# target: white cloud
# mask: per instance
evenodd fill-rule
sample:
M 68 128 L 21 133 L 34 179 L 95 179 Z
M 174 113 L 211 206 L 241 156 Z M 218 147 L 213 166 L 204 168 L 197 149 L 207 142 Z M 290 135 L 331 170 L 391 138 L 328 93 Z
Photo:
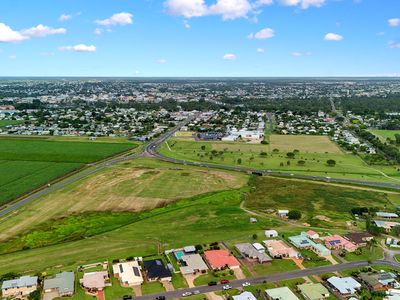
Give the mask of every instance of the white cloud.
M 257 0 L 254 5 L 254 6 L 258 7 L 264 5 L 269 5 L 273 4 L 273 0 Z
M 266 51 L 262 48 L 257 48 L 256 51 L 258 53 L 263 53 Z
M 396 42 L 392 41 L 393 42 L 389 42 L 389 48 L 394 49 L 400 49 L 400 42 Z
M 187 20 L 184 20 L 183 22 L 184 28 L 189 29 L 191 28 L 191 26 Z
M 330 41 L 339 41 L 343 40 L 343 36 L 340 35 L 335 33 L 327 33 L 324 37 L 325 40 Z
M 64 22 L 70 20 L 72 17 L 72 15 L 68 14 L 61 14 L 59 18 L 60 23 L 61 22 Z
M 17 57 L 15 54 L 14 55 L 10 55 L 9 58 L 10 59 L 15 60 Z
M 103 33 L 103 29 L 101 28 L 96 28 L 94 32 L 96 35 L 101 35 Z
M 53 52 L 41 52 L 40 54 L 41 56 L 50 57 L 55 56 L 55 53 Z
M 198 17 L 203 16 L 208 14 L 208 8 L 204 0 L 167 0 L 164 4 L 168 13 L 172 15 L 174 15 L 183 16 L 187 18 Z
M 227 53 L 229 54 L 225 54 L 223 57 L 224 60 L 235 60 L 237 58 L 235 54 Z
M 11 29 L 12 28 L 3 23 L 0 23 L 0 42 L 19 42 L 24 40 L 28 38 L 27 37 L 18 32 Z
M 388 20 L 388 22 L 389 26 L 396 27 L 396 26 L 400 26 L 400 18 L 392 18 Z
M 293 52 L 290 54 L 294 57 L 299 57 L 303 55 L 301 52 Z
M 70 46 L 64 46 L 59 48 L 60 51 L 65 51 L 82 52 L 94 52 L 98 49 L 95 48 L 97 47 L 93 45 L 77 44 L 78 45 Z
M 123 25 L 128 25 L 133 23 L 132 17 L 134 16 L 130 13 L 122 12 L 121 13 L 117 13 L 113 15 L 109 18 L 101 20 L 96 20 L 96 23 L 103 26 Z
M 310 7 L 320 7 L 324 5 L 326 1 L 327 0 L 280 0 L 280 2 L 282 5 L 289 6 L 299 6 L 303 9 L 307 9 Z
M 34 27 L 27 29 L 21 31 L 22 35 L 26 36 L 27 37 L 34 37 L 38 38 L 41 37 L 45 37 L 51 35 L 65 34 L 67 29 L 63 28 L 53 28 L 40 24 L 35 27 Z
M 252 7 L 250 3 L 246 0 L 217 0 L 217 2 L 209 7 L 210 14 L 221 15 L 224 20 L 233 20 L 233 19 L 246 17 L 249 12 L 251 11 Z
M 156 62 L 159 64 L 166 64 L 167 62 L 167 60 L 163 58 L 160 59 Z
M 252 32 L 248 37 L 248 38 L 253 39 L 269 39 L 273 37 L 274 37 L 275 34 L 273 29 L 269 28 L 265 28 L 259 31 L 254 34 Z

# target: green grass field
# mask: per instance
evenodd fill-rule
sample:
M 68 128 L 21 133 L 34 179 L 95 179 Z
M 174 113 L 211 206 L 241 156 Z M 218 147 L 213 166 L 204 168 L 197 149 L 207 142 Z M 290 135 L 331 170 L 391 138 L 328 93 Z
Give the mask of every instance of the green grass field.
M 24 121 L 12 120 L 0 120 L 0 128 L 3 128 L 9 125 L 15 125 L 20 124 Z
M 250 193 L 245 202 L 245 206 L 251 210 L 265 212 L 269 209 L 296 209 L 302 212 L 304 220 L 314 226 L 331 227 L 344 226 L 345 221 L 352 220 L 350 210 L 355 207 L 368 206 L 390 209 L 394 207 L 387 194 L 362 190 L 347 188 L 340 188 L 332 186 L 309 182 L 295 181 L 270 177 L 256 177 L 254 191 Z
M 400 130 L 368 130 L 372 133 L 378 137 L 383 141 L 385 142 L 387 138 L 394 140 L 395 140 L 395 134 L 400 134 Z
M 271 135 L 271 139 L 279 140 L 268 145 L 256 144 L 248 144 L 236 142 L 205 142 L 187 141 L 172 139 L 165 143 L 160 148 L 160 152 L 167 156 L 183 160 L 203 162 L 233 166 L 240 166 L 259 169 L 272 170 L 281 172 L 303 174 L 326 177 L 352 179 L 380 182 L 400 183 L 400 173 L 395 166 L 371 166 L 364 162 L 359 156 L 342 152 L 337 146 L 327 139 L 319 139 L 316 144 L 317 147 L 311 147 L 313 140 L 308 140 L 313 136 L 281 136 Z M 289 159 L 286 154 L 296 149 L 299 151 L 293 159 Z M 327 159 L 332 159 L 336 161 L 336 165 L 333 167 L 327 165 Z M 280 152 L 273 152 L 276 148 Z M 301 165 L 298 161 L 302 161 Z
M 66 174 L 82 166 L 87 163 L 97 161 L 120 152 L 125 151 L 136 146 L 136 144 L 128 142 L 122 143 L 76 142 L 60 141 L 32 138 L 18 138 L 0 137 L 0 205 L 5 203 L 23 194 L 41 186 L 56 178 Z

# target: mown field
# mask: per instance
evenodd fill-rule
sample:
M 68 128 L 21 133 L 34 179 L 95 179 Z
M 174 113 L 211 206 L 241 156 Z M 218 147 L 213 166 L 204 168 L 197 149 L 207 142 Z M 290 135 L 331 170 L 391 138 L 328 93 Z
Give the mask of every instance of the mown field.
M 245 174 L 240 173 L 181 166 L 149 159 L 138 159 L 125 162 L 107 168 L 56 191 L 33 202 L 15 211 L 11 217 L 7 216 L 0 218 L 0 240 L 4 240 L 28 231 L 34 227 L 59 218 L 92 211 L 136 212 L 153 209 L 181 199 L 186 199 L 198 195 L 223 190 L 236 189 L 246 185 L 248 178 Z
M 75 142 L 51 140 L 34 138 L 16 138 L 0 137 L 0 205 L 4 204 L 13 199 L 23 194 L 41 186 L 56 178 L 66 174 L 88 163 L 103 159 L 114 154 L 125 151 L 137 145 L 128 141 L 117 143 L 95 143 L 87 141 Z
M 386 193 L 372 192 L 367 190 L 363 190 L 319 184 L 310 182 L 289 180 L 270 177 L 256 177 L 254 183 L 255 190 L 246 198 L 245 207 L 251 210 L 264 212 L 268 212 L 269 209 L 279 209 L 300 210 L 303 215 L 303 220 L 309 223 L 313 226 L 330 227 L 337 227 L 344 226 L 346 221 L 353 220 L 349 210 L 355 207 L 376 207 L 382 209 L 393 209 L 396 207 Z
M 267 145 L 257 144 L 248 144 L 236 142 L 201 142 L 172 139 L 163 144 L 159 149 L 162 154 L 178 159 L 192 161 L 196 161 L 234 166 L 240 166 L 261 169 L 267 169 L 289 173 L 295 173 L 326 177 L 352 179 L 381 182 L 400 183 L 400 173 L 396 166 L 371 166 L 364 162 L 359 156 L 342 152 L 335 144 L 325 137 L 311 136 L 284 136 L 270 135 L 271 144 Z M 335 160 L 336 165 L 332 167 L 326 163 L 330 159 Z M 295 151 L 295 158 L 288 158 L 286 153 Z
M 400 130 L 371 130 L 369 131 L 378 137 L 384 142 L 385 142 L 387 138 L 394 140 L 395 140 L 395 136 L 396 134 L 400 134 Z
M 10 125 L 14 125 L 22 123 L 24 121 L 12 120 L 0 120 L 0 128 L 6 127 L 6 126 Z

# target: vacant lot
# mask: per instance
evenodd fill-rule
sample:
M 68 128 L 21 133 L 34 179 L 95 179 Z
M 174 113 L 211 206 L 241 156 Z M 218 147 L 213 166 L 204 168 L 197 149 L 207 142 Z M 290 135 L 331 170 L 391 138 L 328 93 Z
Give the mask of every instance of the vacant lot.
M 383 142 L 385 142 L 387 138 L 394 140 L 395 140 L 395 136 L 396 134 L 400 134 L 400 130 L 370 130 L 373 134 L 380 138 Z
M 136 212 L 164 206 L 168 203 L 181 199 L 186 199 L 201 194 L 222 190 L 239 188 L 246 184 L 247 176 L 240 173 L 181 166 L 148 159 L 139 159 L 128 162 L 124 162 L 108 168 L 39 199 L 19 209 L 10 216 L 6 216 L 0 220 L 0 240 L 3 240 L 27 230 L 50 219 L 55 219 L 73 214 L 91 211 L 127 211 Z
M 240 166 L 261 169 L 267 169 L 289 173 L 294 173 L 336 178 L 355 179 L 368 181 L 398 183 L 400 182 L 400 173 L 395 166 L 370 166 L 362 160 L 359 156 L 341 152 L 339 148 L 325 137 L 307 136 L 278 136 L 281 140 L 280 145 L 277 141 L 269 145 L 255 144 L 249 144 L 237 142 L 223 142 L 215 141 L 209 142 L 201 141 L 199 142 L 176 139 L 172 139 L 162 145 L 159 151 L 163 154 L 177 159 L 227 165 L 232 166 Z M 315 138 L 321 141 L 319 150 L 311 142 Z M 296 150 L 300 150 L 296 152 L 294 158 L 288 158 L 287 153 Z M 329 159 L 335 160 L 336 164 L 334 167 L 326 165 Z M 302 141 L 304 138 L 311 143 L 311 146 Z M 308 148 L 313 150 L 313 152 L 301 152 Z M 285 147 L 290 150 L 281 150 Z M 287 142 L 293 140 L 293 144 Z
M 341 154 L 342 152 L 338 146 L 334 143 L 326 136 L 320 136 L 298 135 L 270 135 L 270 146 L 271 150 L 275 149 L 279 149 L 281 151 L 287 152 L 295 150 L 295 149 L 303 153 L 320 153 Z
M 11 138 L 0 137 L 0 205 L 5 203 L 21 195 L 45 184 L 54 179 L 77 169 L 87 163 L 97 161 L 117 153 L 122 152 L 134 147 L 136 145 L 128 142 L 122 143 L 78 142 L 59 141 L 35 138 Z
M 257 177 L 256 179 L 254 192 L 249 195 L 245 202 L 245 206 L 251 210 L 267 212 L 270 209 L 296 209 L 301 211 L 305 220 L 314 226 L 331 226 L 344 225 L 341 221 L 352 220 L 350 210 L 355 207 L 375 207 L 391 209 L 395 207 L 384 193 L 375 192 L 346 188 L 342 188 L 314 183 L 294 181 L 269 177 Z

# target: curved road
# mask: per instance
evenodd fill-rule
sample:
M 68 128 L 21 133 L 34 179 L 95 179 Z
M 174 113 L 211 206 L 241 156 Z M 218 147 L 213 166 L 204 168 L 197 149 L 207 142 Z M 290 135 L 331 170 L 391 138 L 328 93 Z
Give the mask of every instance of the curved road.
M 242 283 L 248 282 L 252 285 L 260 284 L 264 282 L 272 282 L 316 275 L 340 271 L 355 268 L 361 268 L 371 266 L 388 266 L 396 269 L 400 269 L 400 265 L 399 263 L 382 260 L 368 261 L 364 260 L 362 261 L 356 261 L 339 264 L 306 269 L 268 275 L 248 278 L 244 279 L 231 281 L 229 284 L 234 288 L 242 287 Z M 200 294 L 222 290 L 222 285 L 220 284 L 214 286 L 200 286 L 193 288 L 188 288 L 167 292 L 135 297 L 138 300 L 150 300 L 160 296 L 164 296 L 169 299 L 172 298 L 181 298 L 183 293 L 198 291 Z
M 9 203 L 0 210 L 0 217 L 1 217 L 19 208 L 24 205 L 67 185 L 83 178 L 107 167 L 121 162 L 139 157 L 152 157 L 172 163 L 220 169 L 252 173 L 252 172 L 261 175 L 269 175 L 308 180 L 313 180 L 336 183 L 361 185 L 362 186 L 367 186 L 400 190 L 400 184 L 383 183 L 348 179 L 340 179 L 318 176 L 314 176 L 298 174 L 292 174 L 268 170 L 247 168 L 248 167 L 233 166 L 219 165 L 202 162 L 196 162 L 176 159 L 162 155 L 157 150 L 159 146 L 174 135 L 180 128 L 196 118 L 198 114 L 196 114 L 189 117 L 185 120 L 181 122 L 175 127 L 144 146 L 140 154 L 130 154 L 123 156 L 119 156 L 97 164 L 93 164 L 94 167 L 86 169 L 63 180 L 53 184 L 49 187 L 44 187 L 40 190 L 34 193 L 29 195 L 21 200 Z

